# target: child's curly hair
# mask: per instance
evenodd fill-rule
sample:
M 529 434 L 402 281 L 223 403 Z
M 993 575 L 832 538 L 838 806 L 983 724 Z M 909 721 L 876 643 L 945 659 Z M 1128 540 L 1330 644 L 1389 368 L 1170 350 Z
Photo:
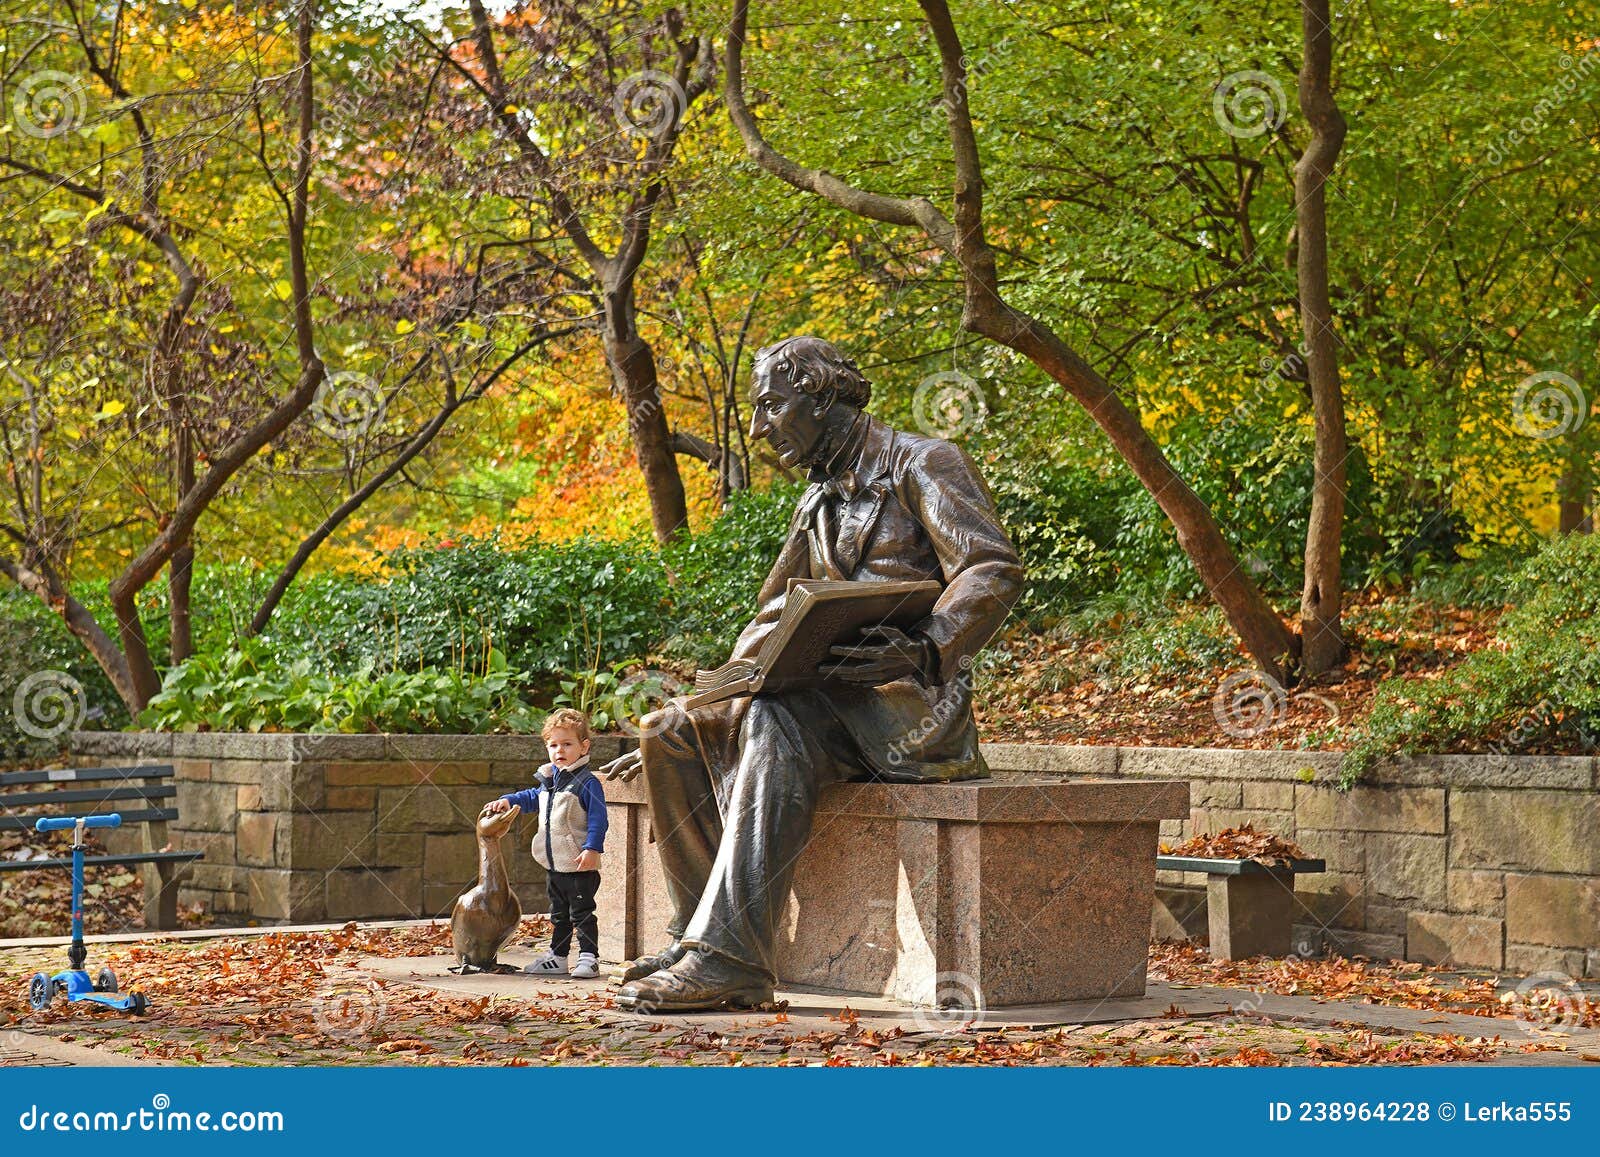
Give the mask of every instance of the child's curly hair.
M 563 707 L 551 711 L 544 721 L 541 730 L 542 739 L 548 740 L 555 729 L 564 728 L 575 732 L 580 742 L 589 740 L 591 736 L 590 720 L 585 714 L 573 708 Z

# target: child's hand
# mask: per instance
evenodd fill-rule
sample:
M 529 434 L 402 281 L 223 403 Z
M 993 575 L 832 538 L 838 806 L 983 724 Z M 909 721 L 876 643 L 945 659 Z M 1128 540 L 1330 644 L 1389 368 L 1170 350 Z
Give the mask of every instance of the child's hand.
M 481 813 L 485 815 L 502 813 L 508 811 L 512 806 L 509 801 L 503 798 L 498 798 L 485 804 Z
M 576 871 L 587 871 L 599 869 L 601 862 L 601 853 L 588 849 L 584 849 L 579 854 L 576 860 Z

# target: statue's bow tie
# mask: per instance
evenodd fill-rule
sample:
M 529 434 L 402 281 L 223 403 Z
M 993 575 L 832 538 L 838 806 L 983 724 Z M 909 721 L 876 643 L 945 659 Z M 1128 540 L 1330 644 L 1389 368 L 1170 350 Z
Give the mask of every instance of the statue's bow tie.
M 835 478 L 831 478 L 820 484 L 823 496 L 848 501 L 854 498 L 860 487 L 859 481 L 854 471 L 846 470 Z
M 802 496 L 800 504 L 800 520 L 808 526 L 813 524 L 816 510 L 825 499 L 834 499 L 846 501 L 853 499 L 860 488 L 860 483 L 854 471 L 846 470 L 838 476 L 813 484 Z

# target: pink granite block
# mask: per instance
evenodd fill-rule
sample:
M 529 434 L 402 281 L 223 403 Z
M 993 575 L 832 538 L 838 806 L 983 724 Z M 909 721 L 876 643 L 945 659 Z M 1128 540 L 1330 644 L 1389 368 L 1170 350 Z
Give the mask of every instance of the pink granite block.
M 839 784 L 824 791 L 810 841 L 799 862 L 779 933 L 779 979 L 787 985 L 901 999 L 912 1003 L 996 1007 L 1143 994 L 1160 820 L 1188 814 L 1188 785 L 1177 781 L 1072 781 L 1040 776 L 1008 776 L 970 783 L 933 785 Z M 602 955 L 620 959 L 660 946 L 670 910 L 638 783 L 606 785 L 614 823 L 629 832 L 627 870 L 611 862 L 600 902 L 622 906 L 622 918 L 602 913 Z

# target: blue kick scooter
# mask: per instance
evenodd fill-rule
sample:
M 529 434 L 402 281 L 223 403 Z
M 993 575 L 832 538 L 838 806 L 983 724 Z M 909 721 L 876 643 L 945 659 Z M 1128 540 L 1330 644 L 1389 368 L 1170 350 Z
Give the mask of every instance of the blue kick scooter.
M 44 1010 L 59 991 L 70 1002 L 88 1001 L 141 1016 L 147 1009 L 146 997 L 138 991 L 119 995 L 117 978 L 109 967 L 102 967 L 93 983 L 83 967 L 87 954 L 83 938 L 82 904 L 85 830 L 89 828 L 112 828 L 121 826 L 120 813 L 105 815 L 39 818 L 34 825 L 38 833 L 73 828 L 72 865 L 72 941 L 68 950 L 70 967 L 52 976 L 37 972 L 30 980 L 29 997 L 31 1007 L 36 1010 Z

